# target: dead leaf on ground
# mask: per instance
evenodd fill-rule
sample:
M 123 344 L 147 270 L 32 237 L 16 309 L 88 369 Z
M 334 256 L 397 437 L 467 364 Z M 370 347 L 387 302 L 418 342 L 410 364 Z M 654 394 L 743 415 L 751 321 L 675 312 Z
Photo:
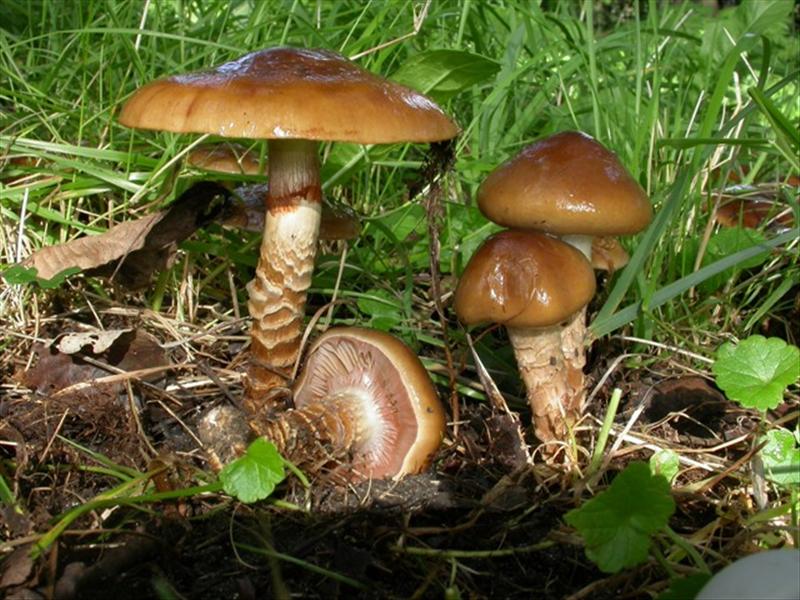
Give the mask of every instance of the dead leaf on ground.
M 702 438 L 711 437 L 720 430 L 722 420 L 726 413 L 729 403 L 723 394 L 702 377 L 690 376 L 664 380 L 655 386 L 645 409 L 644 416 L 648 422 L 654 423 L 673 415 L 669 420 L 669 425 L 679 433 Z
M 89 275 L 112 277 L 123 286 L 134 289 L 147 285 L 153 274 L 169 266 L 174 257 L 178 244 L 197 230 L 214 221 L 226 219 L 233 201 L 229 191 L 221 185 L 211 182 L 199 182 L 188 189 L 167 209 L 135 220 L 124 222 L 99 235 L 89 236 L 41 249 L 23 261 L 22 266 L 36 268 L 38 278 L 49 280 L 66 269 L 78 267 Z
M 114 369 L 103 368 L 98 362 L 123 371 L 130 372 L 155 367 L 167 366 L 169 362 L 165 352 L 156 339 L 145 331 L 127 329 L 123 330 L 69 333 L 62 335 L 49 345 L 38 344 L 34 349 L 38 359 L 35 365 L 23 374 L 23 383 L 37 392 L 43 394 L 53 393 L 78 383 L 86 382 L 115 373 Z

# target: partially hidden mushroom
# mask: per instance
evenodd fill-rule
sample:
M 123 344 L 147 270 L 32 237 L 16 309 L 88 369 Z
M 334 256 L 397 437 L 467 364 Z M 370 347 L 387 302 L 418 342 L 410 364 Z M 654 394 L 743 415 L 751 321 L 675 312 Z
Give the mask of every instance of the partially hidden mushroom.
M 583 309 L 595 293 L 595 278 L 590 264 L 578 250 L 559 240 L 541 233 L 518 230 L 510 230 L 497 233 L 486 240 L 472 256 L 459 280 L 454 299 L 454 308 L 460 320 L 467 325 L 498 323 L 506 327 L 531 408 L 535 433 L 541 442 L 548 444 L 566 439 L 569 429 L 579 417 L 582 411 L 584 354 L 583 345 Z M 551 447 L 546 449 L 551 455 L 557 448 Z
M 599 236 L 593 238 L 591 246 L 591 262 L 593 269 L 613 273 L 627 265 L 629 261 L 630 257 L 617 238 L 610 236 Z
M 343 141 L 363 144 L 442 141 L 456 136 L 458 128 L 435 103 L 418 92 L 378 77 L 332 51 L 289 48 L 273 48 L 254 52 L 210 70 L 169 77 L 143 86 L 127 101 L 120 115 L 120 123 L 132 127 L 180 132 L 208 133 L 226 137 L 268 140 L 268 191 L 264 199 L 265 213 L 264 233 L 255 277 L 248 286 L 249 310 L 253 320 L 251 332 L 251 364 L 245 392 L 245 406 L 252 415 L 260 415 L 279 405 L 271 403 L 275 390 L 286 386 L 300 348 L 306 293 L 310 284 L 320 221 L 321 195 L 318 147 L 321 141 Z
M 440 444 L 445 431 L 445 414 L 430 377 L 417 356 L 399 340 L 384 332 L 354 327 L 330 329 L 312 345 L 302 373 L 294 385 L 295 407 L 282 413 L 262 427 L 260 434 L 271 440 L 285 457 L 302 468 L 316 470 L 322 466 L 333 468 L 344 464 L 348 469 L 343 475 L 349 480 L 395 478 L 421 471 L 427 467 Z M 249 431 L 241 414 L 233 409 L 222 407 L 204 417 L 198 429 L 201 437 L 217 457 L 217 466 L 242 453 L 248 439 Z

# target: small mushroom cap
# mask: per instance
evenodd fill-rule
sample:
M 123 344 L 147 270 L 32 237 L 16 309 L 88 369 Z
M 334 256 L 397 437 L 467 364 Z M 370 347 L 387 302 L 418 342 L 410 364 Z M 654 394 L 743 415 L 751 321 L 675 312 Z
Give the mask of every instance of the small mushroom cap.
M 121 111 L 120 122 L 130 127 L 181 132 L 207 133 L 230 137 L 270 139 L 276 138 L 342 141 L 362 143 L 427 142 L 450 139 L 459 133 L 457 126 L 434 102 L 418 92 L 375 75 L 336 53 L 326 50 L 271 48 L 254 52 L 210 70 L 170 77 L 145 85 L 130 98 Z
M 607 271 L 612 273 L 626 266 L 629 261 L 630 257 L 626 250 L 622 246 L 617 238 L 609 236 L 602 237 L 593 237 L 591 249 L 591 263 L 593 269 Z
M 589 136 L 579 132 L 563 132 L 541 140 L 526 148 L 518 155 L 494 170 L 479 187 L 477 196 L 479 208 L 488 219 L 505 227 L 528 228 L 556 234 L 613 235 L 632 234 L 645 228 L 652 218 L 652 207 L 644 191 L 628 172 L 615 155 Z
M 428 465 L 441 442 L 445 429 L 445 413 L 429 375 L 417 356 L 399 340 L 384 332 L 354 327 L 331 329 L 322 335 L 310 349 L 306 365 L 296 383 L 294 400 L 297 407 L 347 393 L 365 399 L 368 403 L 361 422 L 369 433 L 354 453 L 354 467 L 377 479 L 420 472 Z
M 512 327 L 548 327 L 563 321 L 584 307 L 593 297 L 595 290 L 595 278 L 591 266 L 581 252 L 568 244 L 544 234 L 529 231 L 511 230 L 499 232 L 487 239 L 471 258 L 460 280 L 455 293 L 454 308 L 460 320 L 468 325 L 492 322 Z
M 263 172 L 258 157 L 239 144 L 231 143 L 201 146 L 192 151 L 187 158 L 187 164 L 208 171 L 241 175 L 257 175 Z

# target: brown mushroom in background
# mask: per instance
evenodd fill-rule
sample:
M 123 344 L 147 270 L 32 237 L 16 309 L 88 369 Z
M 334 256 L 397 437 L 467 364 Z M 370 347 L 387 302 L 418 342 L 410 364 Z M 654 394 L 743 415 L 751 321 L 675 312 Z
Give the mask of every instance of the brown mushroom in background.
M 263 239 L 255 279 L 248 285 L 250 313 L 252 317 L 252 363 L 244 402 L 252 415 L 269 406 L 271 389 L 286 385 L 299 350 L 306 293 L 311 280 L 320 220 L 321 195 L 318 150 L 319 141 L 342 141 L 366 144 L 401 142 L 429 142 L 451 139 L 459 130 L 437 105 L 418 92 L 376 76 L 336 53 L 326 50 L 275 48 L 254 52 L 211 70 L 165 78 L 142 87 L 124 106 L 119 120 L 126 126 L 182 132 L 208 133 L 230 137 L 268 139 L 269 191 L 264 201 L 266 214 Z
M 612 273 L 626 266 L 629 261 L 630 257 L 626 251 L 615 237 L 607 236 L 593 238 L 591 248 L 591 263 L 593 269 L 605 271 Z
M 745 228 L 756 229 L 764 227 L 777 233 L 782 233 L 791 229 L 794 225 L 794 219 L 790 206 L 766 199 L 753 199 L 745 198 L 731 200 L 719 206 L 716 213 L 716 222 L 725 227 L 735 227 L 740 226 Z
M 432 382 L 419 359 L 401 342 L 385 332 L 352 327 L 332 329 L 321 336 L 311 348 L 303 372 L 295 384 L 295 406 L 264 425 L 259 433 L 269 439 L 287 459 L 303 468 L 333 467 L 338 463 L 348 463 L 353 471 L 346 477 L 351 480 L 390 478 L 419 472 L 427 467 L 440 444 L 445 430 L 445 414 Z M 246 446 L 243 418 L 231 408 L 222 407 L 209 414 L 199 426 L 200 436 L 223 463 L 241 454 Z
M 199 146 L 187 156 L 186 161 L 188 165 L 201 169 L 214 172 L 226 173 L 236 175 L 258 175 L 264 173 L 258 157 L 239 144 L 233 143 L 220 143 Z
M 506 327 L 531 406 L 535 432 L 539 440 L 546 444 L 566 439 L 570 426 L 580 417 L 584 395 L 583 389 L 584 341 L 583 309 L 595 293 L 595 278 L 590 264 L 578 250 L 559 240 L 541 233 L 517 230 L 499 232 L 487 239 L 471 258 L 458 284 L 454 299 L 454 308 L 460 320 L 465 324 L 500 323 Z M 556 448 L 546 448 L 550 455 Z

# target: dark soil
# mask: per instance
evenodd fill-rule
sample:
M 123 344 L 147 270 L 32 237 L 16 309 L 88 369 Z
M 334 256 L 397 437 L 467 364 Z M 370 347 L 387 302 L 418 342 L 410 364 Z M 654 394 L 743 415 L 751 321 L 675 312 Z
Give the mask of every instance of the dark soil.
M 341 485 L 330 473 L 314 474 L 310 490 L 291 477 L 273 495 L 302 509 L 291 510 L 266 502 L 246 506 L 219 494 L 195 495 L 169 502 L 103 507 L 74 520 L 42 556 L 31 560 L 32 543 L 66 512 L 120 485 L 117 464 L 141 473 L 163 467 L 154 481 L 159 492 L 199 485 L 206 462 L 188 431 L 211 406 L 239 398 L 241 385 L 224 377 L 240 369 L 237 343 L 210 337 L 194 344 L 192 359 L 180 345 L 170 351 L 172 368 L 138 380 L 96 382 L 112 373 L 97 365 L 122 364 L 136 354 L 135 369 L 165 362 L 153 346 L 133 344 L 128 333 L 122 352 L 116 345 L 97 354 L 86 346 L 72 356 L 36 345 L 33 368 L 25 368 L 31 344 L 23 339 L 2 362 L 4 382 L 0 404 L 0 472 L 20 502 L 19 512 L 5 506 L 0 523 L 4 541 L 0 585 L 7 598 L 107 599 L 182 598 L 196 599 L 285 597 L 320 598 L 650 598 L 668 585 L 668 576 L 655 560 L 612 577 L 602 573 L 585 557 L 580 541 L 563 523 L 563 514 L 588 496 L 578 478 L 538 464 L 526 465 L 511 419 L 476 402 L 462 398 L 458 435 L 450 430 L 432 471 L 397 482 L 377 481 L 354 486 Z M 669 366 L 615 371 L 604 388 L 622 387 L 631 404 L 617 418 L 623 425 L 640 401 L 647 402 L 637 433 L 673 443 L 712 445 L 735 439 L 755 427 L 751 415 L 736 409 L 702 378 L 667 378 Z M 743 500 L 734 493 L 738 479 L 721 477 L 696 493 L 678 494 L 674 530 L 693 533 Z M 730 556 L 740 553 L 751 541 L 734 518 L 722 523 L 708 544 Z M 107 329 L 126 328 L 164 340 L 163 332 L 139 312 L 105 316 Z M 609 343 L 592 357 L 590 384 L 605 372 L 616 349 Z M 55 318 L 39 336 L 54 338 L 79 328 L 73 316 Z M 618 454 L 603 482 L 632 459 L 648 459 L 649 450 L 632 448 Z M 748 441 L 739 441 L 719 452 L 720 461 L 734 461 L 751 449 Z M 710 475 L 690 468 L 680 478 L 684 485 Z M 590 412 L 602 419 L 605 397 L 596 396 Z M 243 335 L 234 323 L 225 335 Z

